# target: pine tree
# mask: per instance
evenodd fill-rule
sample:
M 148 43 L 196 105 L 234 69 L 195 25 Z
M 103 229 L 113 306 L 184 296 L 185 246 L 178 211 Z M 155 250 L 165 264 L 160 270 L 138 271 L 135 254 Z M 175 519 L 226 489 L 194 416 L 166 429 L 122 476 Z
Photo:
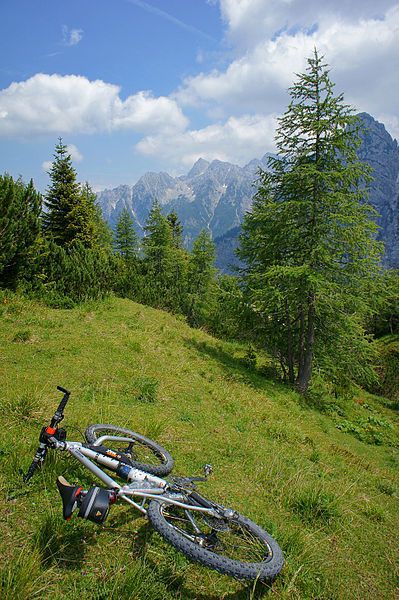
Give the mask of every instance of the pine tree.
M 20 180 L 14 181 L 10 175 L 0 176 L 0 277 L 5 284 L 14 284 L 17 278 L 40 231 L 40 216 L 42 200 L 41 196 L 34 188 L 32 180 L 27 186 Z
M 165 268 L 168 257 L 168 251 L 173 245 L 172 231 L 166 218 L 162 213 L 161 207 L 158 202 L 154 202 L 148 216 L 147 222 L 144 228 L 145 232 L 145 236 L 143 242 L 144 259 L 151 271 L 157 275 L 161 276 L 165 272 Z
M 369 309 L 369 291 L 378 268 L 381 248 L 375 241 L 376 226 L 372 220 L 375 213 L 367 202 L 366 186 L 370 179 L 370 170 L 358 160 L 356 152 L 359 142 L 356 117 L 341 95 L 335 96 L 328 69 L 315 50 L 305 73 L 301 74 L 290 89 L 291 99 L 288 109 L 279 122 L 276 139 L 278 157 L 269 161 L 271 172 L 260 172 L 260 185 L 254 200 L 252 211 L 244 220 L 239 256 L 247 263 L 242 273 L 248 299 L 258 316 L 259 328 L 271 351 L 278 357 L 286 377 L 302 393 L 306 393 L 311 380 L 314 359 L 330 379 L 365 374 L 364 360 L 369 356 L 369 345 L 364 335 L 363 320 Z
M 183 244 L 182 236 L 183 232 L 183 227 L 179 219 L 177 214 L 173 211 L 167 215 L 167 220 L 171 229 L 172 233 L 173 245 L 177 248 L 182 248 Z
M 75 205 L 69 212 L 66 217 L 68 222 L 66 229 L 66 233 L 71 242 L 80 242 L 84 247 L 89 248 L 101 247 L 110 250 L 112 235 L 102 216 L 101 209 L 96 202 L 96 195 L 87 181 L 79 186 L 79 198 Z
M 80 204 L 81 194 L 79 186 L 76 179 L 76 172 L 72 165 L 71 157 L 67 150 L 67 146 L 63 143 L 60 137 L 59 142 L 56 146 L 53 163 L 49 172 L 51 183 L 45 195 L 45 202 L 46 211 L 43 215 L 43 228 L 46 234 L 55 242 L 61 245 L 70 243 L 75 239 L 78 228 L 75 225 L 74 221 L 79 222 L 83 217 Z
M 214 266 L 215 256 L 215 246 L 208 231 L 203 229 L 194 241 L 189 261 L 188 278 L 188 319 L 191 325 L 199 325 L 206 321 L 212 305 L 213 297 L 213 285 L 215 281 L 215 270 Z
M 138 238 L 134 226 L 134 222 L 126 206 L 120 213 L 116 226 L 114 240 L 114 245 L 115 249 L 124 259 L 128 260 L 137 257 L 138 245 Z
M 185 302 L 187 263 L 187 253 L 182 248 L 177 248 L 174 242 L 172 229 L 167 219 L 162 213 L 159 203 L 155 202 L 151 208 L 145 228 L 146 235 L 143 240 L 143 244 L 145 279 L 145 293 L 142 300 L 152 305 L 164 307 L 176 312 L 180 312 Z
M 60 138 L 55 150 L 54 160 L 50 172 L 51 184 L 46 193 L 44 202 L 46 209 L 42 216 L 43 226 L 45 236 L 60 245 L 68 245 L 78 242 L 87 248 L 101 248 L 111 251 L 111 233 L 102 216 L 101 209 L 96 202 L 96 196 L 88 182 L 80 185 L 77 181 L 77 174 L 72 165 L 71 157 L 66 146 Z

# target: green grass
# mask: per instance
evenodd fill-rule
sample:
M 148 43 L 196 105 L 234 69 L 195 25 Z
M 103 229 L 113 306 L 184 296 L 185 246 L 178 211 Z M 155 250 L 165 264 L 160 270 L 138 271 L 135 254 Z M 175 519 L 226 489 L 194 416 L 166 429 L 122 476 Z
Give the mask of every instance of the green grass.
M 214 339 L 203 331 L 190 329 L 180 318 L 120 298 L 84 305 L 71 310 L 53 309 L 10 295 L 0 296 L 0 501 L 1 599 L 53 598 L 57 600 L 159 599 L 242 600 L 251 598 L 336 600 L 393 599 L 397 591 L 398 488 L 398 418 L 388 401 L 359 391 L 355 399 L 310 405 L 283 386 L 260 375 L 262 358 L 258 356 L 258 366 L 246 363 L 247 347 Z M 159 441 L 170 450 L 176 461 L 175 473 L 198 475 L 204 463 L 213 463 L 214 475 L 201 488 L 204 494 L 235 507 L 270 531 L 284 550 L 287 565 L 272 587 L 248 586 L 189 562 L 160 539 L 141 516 L 122 505 L 115 506 L 103 528 L 76 518 L 64 523 L 55 480 L 59 473 L 71 481 L 91 485 L 93 476 L 64 455 L 49 455 L 45 467 L 27 487 L 21 483 L 20 469 L 26 470 L 32 458 L 41 425 L 47 422 L 60 398 L 55 385 L 66 386 L 72 393 L 65 420 L 69 438 L 81 440 L 80 431 L 93 422 L 113 423 L 133 429 Z

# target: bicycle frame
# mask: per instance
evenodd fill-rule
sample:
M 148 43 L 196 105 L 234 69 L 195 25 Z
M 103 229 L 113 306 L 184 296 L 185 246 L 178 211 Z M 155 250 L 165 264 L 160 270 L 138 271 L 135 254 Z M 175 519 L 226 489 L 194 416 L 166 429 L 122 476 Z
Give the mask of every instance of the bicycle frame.
M 211 508 L 188 504 L 182 501 L 183 495 L 176 492 L 168 492 L 167 496 L 164 492 L 172 486 L 169 482 L 159 477 L 133 467 L 128 467 L 128 480 L 131 482 L 121 486 L 118 482 L 102 470 L 95 462 L 100 464 L 112 471 L 117 472 L 121 463 L 116 459 L 95 451 L 91 447 L 101 445 L 108 440 L 131 441 L 130 438 L 106 435 L 100 438 L 89 448 L 80 442 L 66 441 L 60 441 L 50 437 L 53 449 L 68 452 L 111 489 L 115 492 L 116 497 L 121 499 L 146 515 L 147 511 L 144 505 L 148 500 L 157 499 L 164 494 L 163 503 L 172 504 L 184 509 L 201 512 L 213 517 L 220 518 L 217 512 Z M 143 499 L 139 505 L 130 496 Z M 136 486 L 142 484 L 140 488 Z

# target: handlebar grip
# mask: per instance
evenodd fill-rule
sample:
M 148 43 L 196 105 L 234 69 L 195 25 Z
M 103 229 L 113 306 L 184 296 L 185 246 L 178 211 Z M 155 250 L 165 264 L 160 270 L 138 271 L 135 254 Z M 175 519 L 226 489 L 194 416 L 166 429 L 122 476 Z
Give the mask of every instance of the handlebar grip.
M 70 392 L 64 388 L 60 386 L 57 386 L 57 389 L 65 394 L 70 395 Z
M 64 395 L 58 407 L 56 412 L 62 414 L 68 401 L 70 394 L 70 392 L 60 386 L 57 386 L 57 389 L 62 392 L 63 392 Z

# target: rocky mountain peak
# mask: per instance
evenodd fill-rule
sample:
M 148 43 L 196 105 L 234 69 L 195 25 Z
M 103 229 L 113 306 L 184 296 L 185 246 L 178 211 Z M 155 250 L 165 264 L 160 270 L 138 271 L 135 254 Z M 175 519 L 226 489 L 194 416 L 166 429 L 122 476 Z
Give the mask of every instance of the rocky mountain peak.
M 184 178 L 185 179 L 191 179 L 203 174 L 208 168 L 210 164 L 208 161 L 202 158 L 199 158 L 195 163 L 189 172 Z

